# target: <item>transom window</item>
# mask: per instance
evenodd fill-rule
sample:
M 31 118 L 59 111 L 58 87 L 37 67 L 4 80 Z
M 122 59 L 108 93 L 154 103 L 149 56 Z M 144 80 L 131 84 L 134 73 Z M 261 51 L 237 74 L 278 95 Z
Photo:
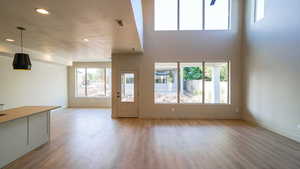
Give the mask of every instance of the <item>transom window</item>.
M 155 0 L 155 31 L 172 30 L 228 30 L 230 26 L 230 0 Z
M 76 68 L 76 97 L 96 97 L 107 96 L 111 96 L 111 69 L 109 68 Z
M 155 90 L 154 98 L 154 102 L 157 103 L 168 104 L 181 103 L 185 104 L 189 103 L 208 104 L 230 104 L 229 93 L 229 62 L 202 62 L 190 63 L 174 62 L 172 63 L 155 63 L 154 82 L 154 92 Z

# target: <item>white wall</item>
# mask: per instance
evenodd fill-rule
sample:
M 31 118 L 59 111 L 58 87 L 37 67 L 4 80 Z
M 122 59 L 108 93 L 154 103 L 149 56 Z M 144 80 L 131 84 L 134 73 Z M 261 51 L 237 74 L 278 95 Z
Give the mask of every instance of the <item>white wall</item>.
M 244 54 L 244 63 L 245 67 L 244 72 L 244 119 L 255 122 L 267 128 L 296 140 L 300 141 L 300 128 L 296 128 L 300 123 L 300 89 L 299 91 L 300 78 L 299 74 L 300 70 L 300 50 L 299 46 L 300 42 L 300 22 L 299 18 L 300 0 L 266 0 L 266 17 L 261 21 L 254 24 L 254 0 L 247 0 L 246 9 L 247 16 L 245 20 L 246 24 Z
M 32 60 L 32 64 L 33 66 L 31 71 L 27 71 L 13 70 L 12 66 L 13 58 L 0 56 L 0 103 L 5 104 L 4 109 L 7 109 L 22 106 L 52 105 L 59 106 L 67 106 L 67 67 L 62 65 L 48 63 L 37 61 Z
M 30 58 L 33 60 L 51 63 L 54 63 L 64 65 L 72 65 L 72 58 L 68 57 L 63 57 L 59 55 L 45 54 L 45 52 L 40 52 L 35 50 L 31 50 L 26 48 L 24 48 L 24 53 L 26 53 L 30 54 Z M 0 56 L 5 56 L 9 57 L 14 55 L 14 53 L 16 53 L 20 51 L 20 48 L 17 42 L 17 45 L 13 43 L 8 43 L 5 41 L 0 41 Z M 26 42 L 26 39 L 25 40 Z M 28 44 L 28 41 L 27 42 Z
M 143 0 L 144 32 L 144 53 L 132 62 L 128 62 L 130 56 L 126 55 L 114 55 L 112 61 L 114 71 L 114 64 L 120 69 L 138 65 L 139 77 L 139 107 L 140 117 L 145 118 L 210 118 L 214 119 L 221 118 L 240 118 L 240 114 L 239 110 L 240 106 L 241 75 L 240 67 L 241 41 L 241 25 L 243 1 L 239 0 L 232 0 L 232 27 L 230 31 L 168 31 L 154 32 L 154 0 Z M 232 105 L 184 105 L 180 104 L 168 105 L 154 104 L 154 79 L 153 75 L 155 62 L 159 62 L 168 61 L 172 62 L 181 61 L 185 62 L 194 61 L 212 60 L 229 57 L 230 57 L 232 65 L 231 82 L 232 83 L 231 90 L 232 98 Z M 171 112 L 172 107 L 175 107 L 175 112 Z M 122 60 L 115 57 L 123 58 Z M 115 96 L 116 88 L 115 88 L 114 95 Z M 118 75 L 116 71 L 114 74 Z
M 75 97 L 76 95 L 75 88 L 76 90 L 75 81 L 75 72 L 76 68 L 83 68 L 87 67 L 94 68 L 110 68 L 112 63 L 108 62 L 75 62 L 74 61 L 73 66 L 68 67 L 68 89 L 69 107 L 78 108 L 83 108 L 87 107 L 92 108 L 110 108 L 111 106 L 111 97 L 105 97 L 107 96 L 101 97 L 95 97 L 91 98 L 85 97 L 87 98 L 79 97 Z

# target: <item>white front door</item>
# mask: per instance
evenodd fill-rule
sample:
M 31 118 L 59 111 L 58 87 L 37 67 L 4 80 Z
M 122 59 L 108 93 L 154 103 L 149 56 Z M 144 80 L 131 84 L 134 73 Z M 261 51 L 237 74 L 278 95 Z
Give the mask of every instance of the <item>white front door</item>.
M 118 116 L 121 117 L 138 117 L 138 97 L 137 99 L 138 94 L 137 77 L 137 73 L 134 71 L 121 71 L 119 76 L 120 80 L 119 91 L 118 89 L 117 95 L 119 104 L 118 109 Z

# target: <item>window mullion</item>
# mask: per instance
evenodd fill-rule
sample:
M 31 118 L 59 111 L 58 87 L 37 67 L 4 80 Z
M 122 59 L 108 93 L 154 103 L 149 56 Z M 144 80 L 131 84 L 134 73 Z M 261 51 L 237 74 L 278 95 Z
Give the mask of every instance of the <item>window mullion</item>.
M 202 8 L 203 8 L 202 11 L 203 12 L 202 19 L 203 22 L 202 29 L 205 30 L 205 0 L 202 0 L 203 3 Z
M 87 93 L 87 68 L 85 68 L 85 96 L 87 97 L 88 96 Z
M 177 30 L 180 30 L 180 0 L 177 0 L 177 4 L 178 2 L 177 7 Z
M 205 62 L 202 62 L 203 72 L 202 88 L 202 92 L 203 90 L 202 95 L 202 104 L 206 103 L 205 102 Z
M 75 67 L 75 95 L 77 98 L 79 94 L 77 93 L 79 93 L 78 90 L 78 70 L 76 69 L 79 69 Z
M 177 104 L 180 103 L 180 90 L 181 86 L 180 81 L 180 72 L 181 74 L 180 69 L 180 64 L 181 63 L 177 62 Z
M 106 68 L 104 68 L 104 95 L 106 96 L 107 95 L 106 92 L 107 91 L 106 86 Z
M 231 0 L 228 0 L 228 31 L 230 29 L 231 25 Z
M 228 71 L 227 76 L 227 81 L 228 79 L 227 88 L 228 88 L 227 91 L 227 104 L 230 104 L 232 102 L 230 101 L 231 95 L 230 97 L 231 91 L 230 93 L 231 88 L 230 90 L 231 83 L 230 76 L 231 78 L 230 73 L 231 73 L 230 68 L 230 61 L 228 58 L 227 63 L 227 73 Z
M 254 0 L 254 23 L 256 23 L 256 19 L 257 11 L 257 0 Z

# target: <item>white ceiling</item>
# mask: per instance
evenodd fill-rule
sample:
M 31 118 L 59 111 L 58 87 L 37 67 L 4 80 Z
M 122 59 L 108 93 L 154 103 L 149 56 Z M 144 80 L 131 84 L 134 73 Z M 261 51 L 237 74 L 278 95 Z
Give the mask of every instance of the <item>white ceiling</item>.
M 15 26 L 24 26 L 27 30 L 24 34 L 24 45 L 28 53 L 35 53 L 36 57 L 47 57 L 58 58 L 75 61 L 98 61 L 109 60 L 112 53 L 126 53 L 133 52 L 134 47 L 136 52 L 141 52 L 142 50 L 137 31 L 134 17 L 131 5 L 130 0 L 1 0 L 0 5 L 0 53 L 8 52 L 13 53 L 18 51 L 17 45 L 19 45 L 19 33 Z M 35 12 L 35 8 L 45 8 L 50 11 L 51 15 L 42 15 Z M 115 20 L 122 19 L 124 23 L 124 27 L 119 27 Z M 6 42 L 4 38 L 11 38 L 17 40 L 14 42 Z M 82 40 L 85 38 L 89 39 L 89 43 Z

